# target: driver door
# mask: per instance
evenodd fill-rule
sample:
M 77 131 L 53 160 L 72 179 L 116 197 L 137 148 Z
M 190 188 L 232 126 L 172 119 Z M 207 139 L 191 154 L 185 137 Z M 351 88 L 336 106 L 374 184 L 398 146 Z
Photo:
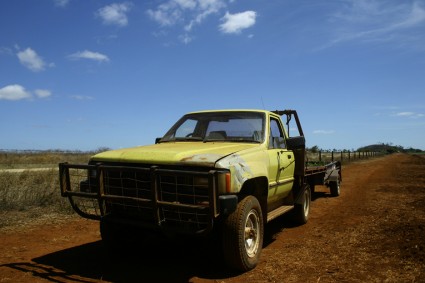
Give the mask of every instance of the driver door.
M 270 130 L 268 151 L 269 163 L 269 170 L 268 174 L 269 184 L 268 196 L 270 205 L 268 209 L 273 209 L 281 205 L 282 199 L 286 197 L 291 191 L 294 179 L 294 175 L 295 161 L 293 152 L 286 148 L 284 131 L 279 120 L 271 117 L 270 122 Z

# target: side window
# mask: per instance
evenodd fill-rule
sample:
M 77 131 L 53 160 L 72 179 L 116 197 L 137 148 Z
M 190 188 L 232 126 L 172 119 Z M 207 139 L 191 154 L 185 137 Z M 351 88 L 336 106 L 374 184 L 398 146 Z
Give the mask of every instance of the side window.
M 285 142 L 283 133 L 279 123 L 277 120 L 272 118 L 270 121 L 270 131 L 269 148 L 285 148 Z

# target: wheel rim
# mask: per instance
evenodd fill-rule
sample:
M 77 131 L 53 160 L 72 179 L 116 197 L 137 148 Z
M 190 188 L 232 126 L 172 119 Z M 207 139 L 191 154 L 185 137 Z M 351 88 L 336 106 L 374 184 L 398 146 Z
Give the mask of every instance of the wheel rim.
M 259 218 L 257 211 L 253 210 L 251 210 L 248 215 L 245 224 L 245 230 L 244 237 L 245 249 L 249 257 L 254 257 L 258 251 L 260 227 Z

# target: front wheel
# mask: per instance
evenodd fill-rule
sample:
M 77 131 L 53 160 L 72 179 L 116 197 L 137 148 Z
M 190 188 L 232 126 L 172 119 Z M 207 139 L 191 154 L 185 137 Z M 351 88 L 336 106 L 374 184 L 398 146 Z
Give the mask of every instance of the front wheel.
M 224 220 L 222 233 L 223 239 L 223 251 L 224 259 L 228 266 L 230 267 L 244 272 L 252 269 L 256 266 L 259 260 L 263 242 L 264 226 L 261 207 L 257 199 L 253 196 L 246 196 L 237 206 L 236 210 Z
M 121 239 L 120 230 L 115 223 L 109 222 L 103 218 L 100 221 L 100 233 L 102 241 L 102 243 L 107 252 L 111 254 L 114 254 L 122 250 L 122 243 Z

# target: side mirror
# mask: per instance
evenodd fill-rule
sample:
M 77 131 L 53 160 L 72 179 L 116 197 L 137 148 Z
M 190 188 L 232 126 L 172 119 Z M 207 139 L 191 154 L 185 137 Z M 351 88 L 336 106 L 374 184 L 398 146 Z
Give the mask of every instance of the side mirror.
M 287 148 L 291 150 L 300 149 L 306 148 L 305 147 L 305 137 L 303 136 L 299 136 L 295 137 L 291 137 L 286 140 Z

